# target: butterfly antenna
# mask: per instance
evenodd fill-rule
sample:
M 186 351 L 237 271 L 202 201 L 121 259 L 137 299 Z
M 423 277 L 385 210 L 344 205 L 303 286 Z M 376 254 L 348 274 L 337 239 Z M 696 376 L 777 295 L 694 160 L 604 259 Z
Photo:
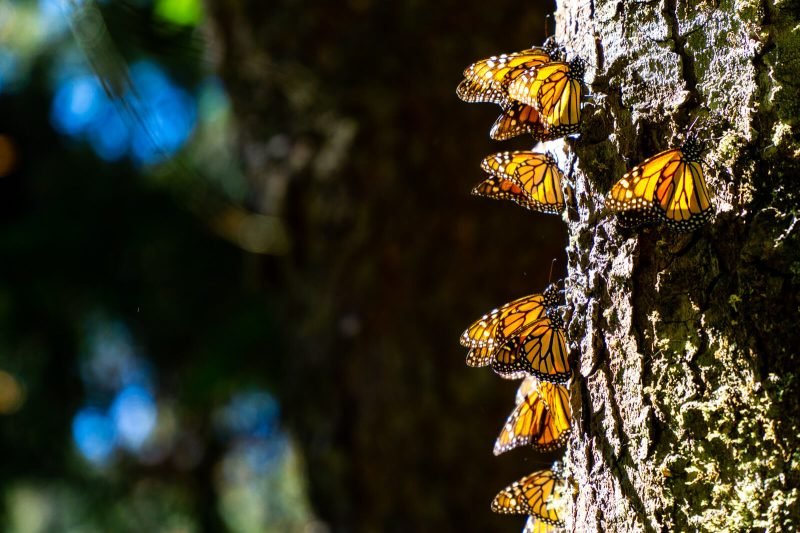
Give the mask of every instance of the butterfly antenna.
M 699 118 L 700 117 L 696 117 L 687 130 L 687 135 L 689 135 L 692 131 Z
M 554 266 L 557 260 L 556 258 L 553 258 L 551 265 L 550 271 L 548 279 L 548 283 L 549 285 L 552 281 L 552 277 Z

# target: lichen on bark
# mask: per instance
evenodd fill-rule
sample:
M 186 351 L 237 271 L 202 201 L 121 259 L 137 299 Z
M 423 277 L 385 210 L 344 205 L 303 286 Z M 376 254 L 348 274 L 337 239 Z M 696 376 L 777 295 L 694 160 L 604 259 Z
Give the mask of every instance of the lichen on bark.
M 575 199 L 566 216 L 569 226 L 568 329 L 579 373 L 573 386 L 574 431 L 566 461 L 576 486 L 567 528 L 580 531 L 784 531 L 800 529 L 798 369 L 798 330 L 800 242 L 797 227 L 799 138 L 797 134 L 799 62 L 796 13 L 789 2 L 640 2 L 563 0 L 558 4 L 556 38 L 572 52 L 591 62 L 586 79 L 591 94 L 584 109 L 583 134 L 566 145 Z M 648 156 L 678 144 L 694 120 L 696 129 L 710 144 L 705 157 L 707 182 L 714 195 L 716 218 L 695 234 L 679 235 L 659 227 L 622 232 L 603 209 L 603 196 L 625 170 Z

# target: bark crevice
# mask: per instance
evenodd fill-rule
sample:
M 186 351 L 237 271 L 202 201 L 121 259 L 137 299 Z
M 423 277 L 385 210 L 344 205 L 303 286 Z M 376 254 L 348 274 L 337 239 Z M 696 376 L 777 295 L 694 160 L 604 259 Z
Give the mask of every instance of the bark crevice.
M 677 0 L 637 3 L 594 0 L 589 9 L 579 0 L 562 0 L 557 10 L 557 39 L 577 52 L 598 51 L 586 77 L 595 97 L 585 106 L 585 133 L 567 145 L 568 157 L 578 156 L 573 176 L 578 218 L 570 217 L 568 302 L 576 308 L 567 327 L 579 350 L 580 385 L 573 390 L 589 396 L 573 402 L 574 408 L 591 409 L 572 439 L 566 461 L 579 486 L 568 529 L 580 531 L 698 530 L 702 531 L 787 530 L 800 526 L 798 484 L 785 481 L 786 460 L 798 464 L 798 435 L 797 320 L 800 310 L 800 251 L 792 214 L 800 204 L 800 189 L 788 176 L 800 173 L 796 159 L 800 143 L 790 123 L 797 114 L 797 88 L 781 79 L 797 79 L 800 61 L 785 65 L 777 61 L 799 47 L 788 35 L 797 19 L 786 8 L 734 1 L 712 6 Z M 713 221 L 689 236 L 676 235 L 661 227 L 622 232 L 602 208 L 604 194 L 629 166 L 676 144 L 695 119 L 695 131 L 709 143 L 705 172 L 718 211 Z M 592 314 L 591 302 L 599 302 L 600 310 Z

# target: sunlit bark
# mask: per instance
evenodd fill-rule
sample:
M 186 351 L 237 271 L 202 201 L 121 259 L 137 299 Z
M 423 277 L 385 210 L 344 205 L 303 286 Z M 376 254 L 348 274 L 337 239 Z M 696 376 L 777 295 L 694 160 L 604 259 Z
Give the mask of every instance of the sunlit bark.
M 580 375 L 572 389 L 576 430 L 569 445 L 568 464 L 577 486 L 567 528 L 576 531 L 705 531 L 796 530 L 800 525 L 798 486 L 800 424 L 798 370 L 798 289 L 800 285 L 800 234 L 797 227 L 798 187 L 798 44 L 791 32 L 797 21 L 787 2 L 638 2 L 561 0 L 557 12 L 557 37 L 568 49 L 590 61 L 586 80 L 592 94 L 585 108 L 583 135 L 569 144 L 576 201 L 569 212 L 569 271 L 567 301 L 572 313 L 568 328 Z M 702 229 L 687 236 L 658 227 L 623 233 L 602 209 L 604 195 L 626 169 L 661 150 L 677 145 L 694 119 L 696 131 L 708 141 L 706 177 L 715 199 L 716 217 Z

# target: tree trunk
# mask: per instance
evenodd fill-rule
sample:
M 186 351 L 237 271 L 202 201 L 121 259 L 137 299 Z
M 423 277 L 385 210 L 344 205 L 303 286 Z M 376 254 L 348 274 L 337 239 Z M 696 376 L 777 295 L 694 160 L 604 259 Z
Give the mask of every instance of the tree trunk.
M 800 389 L 798 381 L 800 240 L 797 228 L 799 138 L 796 130 L 800 55 L 796 33 L 797 2 L 727 2 L 559 0 L 556 16 L 556 37 L 569 51 L 589 61 L 586 79 L 591 95 L 584 109 L 583 135 L 567 143 L 575 194 L 569 212 L 568 332 L 579 373 L 572 388 L 576 426 L 565 459 L 576 486 L 566 527 L 575 531 L 795 531 L 800 529 L 799 475 Z M 657 152 L 678 145 L 693 120 L 701 137 L 709 140 L 705 171 L 717 215 L 699 231 L 683 236 L 658 226 L 625 233 L 603 209 L 605 194 L 626 169 Z

